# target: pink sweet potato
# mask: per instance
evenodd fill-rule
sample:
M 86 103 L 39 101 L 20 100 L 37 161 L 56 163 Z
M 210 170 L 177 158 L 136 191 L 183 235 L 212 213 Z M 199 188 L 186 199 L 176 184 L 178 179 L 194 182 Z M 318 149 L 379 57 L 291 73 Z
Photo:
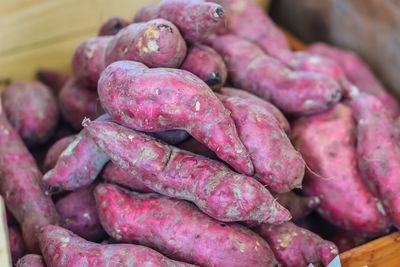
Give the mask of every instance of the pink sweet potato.
M 239 89 L 227 87 L 223 87 L 220 91 L 221 94 L 228 96 L 235 96 L 243 98 L 249 98 L 257 102 L 258 105 L 262 105 L 264 109 L 268 110 L 269 112 L 275 116 L 275 117 L 279 122 L 282 129 L 288 134 L 290 133 L 290 125 L 288 121 L 281 111 L 272 104 L 271 103 L 252 94 L 246 91 Z
M 177 147 L 183 150 L 185 150 L 191 152 L 195 154 L 204 156 L 208 158 L 217 160 L 218 158 L 216 154 L 206 146 L 195 139 L 193 138 L 189 138 L 189 139 L 178 145 Z
M 40 180 L 42 176 L 33 158 L 23 143 L 18 133 L 10 124 L 7 119 L 1 104 L 1 97 L 0 99 L 0 178 L 0 193 L 4 198 L 7 207 L 14 216 L 21 226 L 26 247 L 30 251 L 38 251 L 37 236 L 38 230 L 41 226 L 49 224 L 56 224 L 59 220 L 53 203 L 50 197 L 45 195 L 45 191 Z
M 353 248 L 361 245 L 367 242 L 368 240 L 369 239 L 356 235 L 355 233 L 347 231 L 341 231 L 337 233 L 336 233 L 332 240 L 332 242 L 336 244 L 340 253 L 344 252 Z
M 109 267 L 128 266 L 136 267 L 143 266 L 178 267 L 188 267 L 193 265 L 188 264 L 171 260 L 159 253 L 149 248 L 137 245 L 127 244 L 118 244 L 104 245 L 91 242 L 86 240 L 59 226 L 50 225 L 43 227 L 40 231 L 40 245 L 43 257 L 48 267 L 59 266 L 69 266 L 73 267 L 84 266 L 105 266 Z
M 357 86 L 361 92 L 365 92 L 373 95 L 377 97 L 384 103 L 392 117 L 395 118 L 400 114 L 400 107 L 396 99 L 386 91 L 382 84 L 375 76 L 372 71 L 365 62 L 354 53 L 353 52 L 334 47 L 321 43 L 315 43 L 308 48 L 308 51 L 331 59 L 338 63 L 342 68 L 350 82 L 351 82 Z
M 193 202 L 204 212 L 212 217 L 222 221 L 249 221 L 259 223 L 265 222 L 272 223 L 281 223 L 291 218 L 289 212 L 279 205 L 267 190 L 253 178 L 233 172 L 222 163 L 192 154 L 160 142 L 149 136 L 110 122 L 91 122 L 86 128 L 97 145 L 110 157 L 114 164 L 125 170 L 135 179 L 143 182 L 145 186 L 159 193 L 169 196 L 187 200 Z
M 202 266 L 227 266 L 231 267 L 238 266 L 273 266 L 277 263 L 271 250 L 266 242 L 252 231 L 238 224 L 222 223 L 211 218 L 201 212 L 194 206 L 187 202 L 154 194 L 141 194 L 127 191 L 117 186 L 109 184 L 99 184 L 95 190 L 95 196 L 101 222 L 109 234 L 120 242 L 132 242 L 151 247 L 174 259 L 188 262 Z
M 130 24 L 130 22 L 125 19 L 121 17 L 116 16 L 110 18 L 103 24 L 99 30 L 98 36 L 115 35 L 122 29 Z
M 107 46 L 109 45 L 113 37 L 109 36 L 102 36 L 89 39 L 81 43 L 76 49 L 72 59 L 72 71 L 78 83 L 84 87 L 96 89 L 98 80 L 102 71 L 105 69 L 106 65 L 105 59 Z
M 165 130 L 167 131 L 163 131 L 150 133 L 149 134 L 156 138 L 161 140 L 167 143 L 172 145 L 176 145 L 183 142 L 187 139 L 188 139 L 189 135 L 186 131 L 182 130 Z
M 307 195 L 320 197 L 321 203 L 318 209 L 319 214 L 333 224 L 343 229 L 361 233 L 367 235 L 379 235 L 388 231 L 389 224 L 381 203 L 363 182 L 357 167 L 356 138 L 355 139 L 356 126 L 353 120 L 350 108 L 342 104 L 337 104 L 334 108 L 323 113 L 298 119 L 292 127 L 292 135 L 296 147 L 301 153 L 309 168 L 306 177 L 303 190 Z
M 216 0 L 216 2 L 223 6 L 226 13 L 226 26 L 225 33 L 233 34 L 258 44 L 263 49 L 270 55 L 274 56 L 284 50 L 288 51 L 291 50 L 284 34 L 274 23 L 260 6 L 252 0 Z
M 75 136 L 71 135 L 60 139 L 51 146 L 47 153 L 44 161 L 43 168 L 44 172 L 46 172 L 55 167 L 59 157 L 63 151 L 67 148 L 70 143 L 74 140 Z
M 47 69 L 39 69 L 36 73 L 36 78 L 51 89 L 54 95 L 57 96 L 58 94 L 61 90 L 64 85 L 67 81 L 69 77 L 67 74 L 59 72 L 55 70 Z
M 133 175 L 126 170 L 119 167 L 115 164 L 111 162 L 109 162 L 105 167 L 102 173 L 102 178 L 106 181 L 123 185 L 131 189 L 140 192 L 149 193 L 156 192 L 146 186 L 142 179 L 137 179 L 133 178 Z
M 196 44 L 188 49 L 187 55 L 180 69 L 186 70 L 194 74 L 207 83 L 207 85 L 215 91 L 219 91 L 226 81 L 227 77 L 227 70 L 224 62 L 222 58 L 215 50 L 210 47 L 205 45 Z
M 28 254 L 20 258 L 16 264 L 16 267 L 45 267 L 42 256 L 35 254 Z
M 399 203 L 400 199 L 400 148 L 395 137 L 391 134 L 393 125 L 390 115 L 389 116 L 384 105 L 377 97 L 364 93 L 355 98 L 351 103 L 353 114 L 357 122 L 357 149 L 359 169 L 365 181 L 381 200 L 384 208 L 394 226 L 400 229 L 400 207 Z
M 210 38 L 210 42 L 213 48 L 219 52 L 224 59 L 233 83 L 236 87 L 241 88 L 271 102 L 284 112 L 295 115 L 300 115 L 316 113 L 327 109 L 339 101 L 341 97 L 341 88 L 334 80 L 327 76 L 316 73 L 293 71 L 289 69 L 277 60 L 264 54 L 264 52 L 254 44 L 242 38 L 232 35 L 225 35 L 223 36 Z
M 279 203 L 284 207 L 289 210 L 292 216 L 292 221 L 295 222 L 301 220 L 318 207 L 320 203 L 320 200 L 318 196 L 300 196 L 293 192 L 290 192 L 282 194 L 274 194 L 274 196 Z
M 144 7 L 135 14 L 134 21 L 137 22 L 141 22 L 151 20 L 151 19 L 162 18 L 170 21 L 178 27 L 184 38 L 190 42 L 199 42 L 205 39 L 216 30 L 218 26 L 224 22 L 224 13 L 223 8 L 219 5 L 214 3 L 210 3 L 200 0 L 164 0 L 157 4 L 151 4 Z
M 272 191 L 280 193 L 288 192 L 295 188 L 301 188 L 304 173 L 305 165 L 300 153 L 294 148 L 285 132 L 283 130 L 273 114 L 256 100 L 234 96 L 231 97 L 220 95 L 220 99 L 224 105 L 230 112 L 231 116 L 235 123 L 240 139 L 246 147 L 250 154 L 255 170 L 255 177 Z
M 96 208 L 96 204 L 93 192 L 94 187 L 93 186 L 73 192 L 72 192 L 60 199 L 56 203 L 56 208 L 61 220 L 61 225 L 65 228 L 86 239 L 92 241 L 99 241 L 105 238 L 105 233 L 100 223 Z
M 87 187 L 93 182 L 109 159 L 107 155 L 100 150 L 90 136 L 86 129 L 83 129 L 74 139 L 60 155 L 54 168 L 48 171 L 43 177 L 43 181 L 48 190 L 53 193 L 57 193 L 63 190 L 72 191 Z M 96 120 L 107 120 L 109 119 L 108 115 L 103 115 Z
M 326 267 L 338 254 L 338 250 L 334 243 L 323 239 L 319 236 L 303 228 L 297 226 L 291 222 L 287 222 L 280 225 L 268 225 L 264 224 L 256 228 L 255 231 L 265 239 L 270 245 L 277 259 L 283 266 L 294 267 L 308 266 L 309 263 L 315 263 L 322 262 Z
M 102 110 L 98 106 L 98 96 L 96 91 L 83 87 L 77 83 L 75 79 L 69 79 L 64 86 L 58 96 L 58 100 L 61 113 L 66 121 L 70 124 L 76 129 L 82 129 L 82 122 L 84 118 L 95 119 L 97 116 L 102 114 Z
M 12 263 L 15 264 L 19 258 L 21 258 L 25 253 L 25 247 L 24 242 L 22 236 L 18 227 L 9 226 L 8 229 L 8 235 L 10 252 L 11 252 Z
M 58 110 L 56 100 L 48 87 L 38 82 L 29 81 L 31 82 L 16 82 L 11 84 L 5 88 L 2 94 L 3 107 L 9 121 L 18 132 L 27 146 L 35 146 L 40 145 L 47 141 L 53 134 L 58 121 Z
M 108 66 L 102 74 L 99 83 L 98 90 L 101 103 L 103 107 L 112 119 L 130 128 L 137 130 L 152 132 L 157 131 L 175 129 L 183 129 L 212 150 L 223 160 L 239 172 L 249 175 L 253 174 L 254 170 L 247 150 L 238 137 L 235 125 L 223 105 L 204 82 L 194 75 L 183 70 L 159 68 L 151 69 L 138 62 L 128 61 L 119 61 Z
M 158 19 L 143 23 L 133 23 L 122 29 L 114 36 L 107 49 L 106 54 L 106 66 L 116 61 L 123 60 L 130 60 L 142 62 L 149 67 L 167 67 L 176 68 L 180 66 L 186 54 L 186 44 L 175 25 L 168 21 L 163 19 Z

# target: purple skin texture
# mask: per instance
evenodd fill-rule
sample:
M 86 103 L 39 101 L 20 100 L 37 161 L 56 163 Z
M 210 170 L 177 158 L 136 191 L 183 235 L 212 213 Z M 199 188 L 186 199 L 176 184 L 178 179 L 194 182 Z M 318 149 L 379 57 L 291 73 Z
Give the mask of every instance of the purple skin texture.
M 114 238 L 120 242 L 132 242 L 151 247 L 174 259 L 188 262 L 202 266 L 215 266 L 226 267 L 247 266 L 274 266 L 277 262 L 267 243 L 258 235 L 241 225 L 232 223 L 222 223 L 209 217 L 200 211 L 193 205 L 187 202 L 154 194 L 142 194 L 125 190 L 115 185 L 109 184 L 99 184 L 95 190 L 95 196 L 100 218 L 107 232 Z
M 247 175 L 252 175 L 254 171 L 248 152 L 239 138 L 233 121 L 223 105 L 208 86 L 196 76 L 184 70 L 161 68 L 150 69 L 138 62 L 128 61 L 119 61 L 108 66 L 101 76 L 99 82 L 98 91 L 101 103 L 106 112 L 117 122 L 132 129 L 149 132 L 176 129 L 182 129 L 214 151 L 219 157 L 230 165 L 236 170 Z
M 55 167 L 59 157 L 63 151 L 67 148 L 70 143 L 74 140 L 75 136 L 71 135 L 67 136 L 60 139 L 51 146 L 47 153 L 44 161 L 43 168 L 44 172 L 46 172 Z
M 232 35 L 226 35 L 222 36 L 213 36 L 210 40 L 211 46 L 224 58 L 230 76 L 234 86 L 252 93 L 274 104 L 285 113 L 297 116 L 311 114 L 323 111 L 331 107 L 341 99 L 341 88 L 335 81 L 327 76 L 316 73 L 296 71 L 291 70 L 277 60 L 267 55 L 256 45 L 242 38 Z
M 6 87 L 2 93 L 3 107 L 9 121 L 18 132 L 27 146 L 38 146 L 44 143 L 54 134 L 58 121 L 59 114 L 56 100 L 49 88 L 41 83 L 32 81 L 26 82 L 19 81 L 21 82 L 15 82 Z
M 16 264 L 16 267 L 45 267 L 44 262 L 42 256 L 35 254 L 28 254 L 20 258 Z
M 11 252 L 12 263 L 15 264 L 19 258 L 21 258 L 25 253 L 25 245 L 20 230 L 15 226 L 8 226 L 8 235 L 10 252 Z
M 100 244 L 88 241 L 74 234 L 70 231 L 61 227 L 53 225 L 44 226 L 40 231 L 40 246 L 46 265 L 50 267 L 55 266 L 67 266 L 71 267 L 92 266 L 100 266 L 115 267 L 126 266 L 139 267 L 144 266 L 167 267 L 189 267 L 194 265 L 171 260 L 154 250 L 143 246 L 128 244 Z
M 58 216 L 50 196 L 46 195 L 41 182 L 42 175 L 37 166 L 34 159 L 22 141 L 17 131 L 11 126 L 6 117 L 5 112 L 2 106 L 0 97 L 0 178 L 0 194 L 4 197 L 5 203 L 8 209 L 19 223 L 21 225 L 24 241 L 28 251 L 39 251 L 37 233 L 41 226 L 45 225 L 58 223 Z
M 194 43 L 203 41 L 221 25 L 224 23 L 225 17 L 223 8 L 219 5 L 215 3 L 208 3 L 204 1 L 188 0 L 164 0 L 157 4 L 151 4 L 144 7 L 135 14 L 134 22 L 141 22 L 151 20 L 151 19 L 162 18 L 172 22 L 177 26 L 185 39 L 189 42 Z
M 110 157 L 114 164 L 128 172 L 135 179 L 141 179 L 145 186 L 161 194 L 187 200 L 193 202 L 204 212 L 215 219 L 223 221 L 249 221 L 253 223 L 281 223 L 290 219 L 290 213 L 279 205 L 265 187 L 253 178 L 233 172 L 222 163 L 192 154 L 161 142 L 151 137 L 111 122 L 91 122 L 86 128 L 97 145 Z
M 375 236 L 389 232 L 389 223 L 381 203 L 363 181 L 358 169 L 356 145 L 356 125 L 352 117 L 351 109 L 343 104 L 339 103 L 332 109 L 323 113 L 298 119 L 292 125 L 292 139 L 296 147 L 301 153 L 308 167 L 305 182 L 303 186 L 303 192 L 307 195 L 320 197 L 321 203 L 317 210 L 320 215 L 339 228 L 370 236 Z
M 106 66 L 116 61 L 125 60 L 139 61 L 151 68 L 156 67 L 165 67 L 178 68 L 185 58 L 187 49 L 186 44 L 175 25 L 168 21 L 163 19 L 156 19 L 147 22 L 139 23 L 133 23 L 122 29 L 117 33 L 109 44 L 106 53 Z
M 105 69 L 106 65 L 105 59 L 107 46 L 109 45 L 113 37 L 109 36 L 102 36 L 89 39 L 81 43 L 76 49 L 72 59 L 72 71 L 78 83 L 87 88 L 90 88 L 96 90 L 98 80 L 102 71 Z
M 305 167 L 305 165 L 300 153 L 294 148 L 285 132 L 283 130 L 273 114 L 256 100 L 248 98 L 242 98 L 235 96 L 227 96 L 219 95 L 220 99 L 224 105 L 230 112 L 231 116 L 235 123 L 240 139 L 249 151 L 255 170 L 255 177 L 264 185 L 273 192 L 284 193 L 288 192 L 295 188 L 301 188 Z
M 51 89 L 52 92 L 56 97 L 68 79 L 70 77 L 66 74 L 58 71 L 49 69 L 39 69 L 36 74 L 36 78 Z
M 119 31 L 130 24 L 130 22 L 125 19 L 121 17 L 115 16 L 116 17 L 112 17 L 105 22 L 101 27 L 99 30 L 98 36 L 116 35 Z

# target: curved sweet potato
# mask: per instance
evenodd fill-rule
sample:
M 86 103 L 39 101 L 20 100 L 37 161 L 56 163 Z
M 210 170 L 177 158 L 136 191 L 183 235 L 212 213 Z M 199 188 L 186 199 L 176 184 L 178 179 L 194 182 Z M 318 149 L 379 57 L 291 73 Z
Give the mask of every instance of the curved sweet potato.
M 59 157 L 63 151 L 67 148 L 70 143 L 74 140 L 75 136 L 71 135 L 60 139 L 51 146 L 46 155 L 43 166 L 43 171 L 46 172 L 55 167 Z
M 35 254 L 28 254 L 20 258 L 16 264 L 16 267 L 45 267 L 44 262 L 42 256 Z

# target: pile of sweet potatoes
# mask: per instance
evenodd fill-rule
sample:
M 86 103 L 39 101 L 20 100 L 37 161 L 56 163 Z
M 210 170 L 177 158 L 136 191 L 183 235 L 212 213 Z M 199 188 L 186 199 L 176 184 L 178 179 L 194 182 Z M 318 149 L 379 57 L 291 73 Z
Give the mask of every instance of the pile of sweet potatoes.
M 6 87 L 0 98 L 0 193 L 6 202 L 9 239 L 13 263 L 22 266 L 305 266 L 312 263 L 328 264 L 343 250 L 372 238 L 388 233 L 392 226 L 400 227 L 400 132 L 393 120 L 400 121 L 398 104 L 375 77 L 367 65 L 353 53 L 323 44 L 314 44 L 307 51 L 293 52 L 284 35 L 263 10 L 251 0 L 165 0 L 139 9 L 132 21 L 113 16 L 101 26 L 96 37 L 83 41 L 72 56 L 72 76 L 50 70 L 38 70 L 37 77 L 41 82 L 15 82 Z M 330 230 L 321 231 L 321 224 L 327 224 Z M 45 156 L 37 151 L 48 151 Z

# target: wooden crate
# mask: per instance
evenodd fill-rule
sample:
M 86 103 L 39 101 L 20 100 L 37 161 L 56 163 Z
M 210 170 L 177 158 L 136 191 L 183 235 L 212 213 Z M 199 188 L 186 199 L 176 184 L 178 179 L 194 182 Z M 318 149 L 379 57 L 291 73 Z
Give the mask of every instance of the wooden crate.
M 32 0 L 0 0 L 0 34 L 2 42 L 0 42 L 0 92 L 2 82 L 13 80 L 33 79 L 37 69 L 41 67 L 50 68 L 65 72 L 70 72 L 70 62 L 73 52 L 78 44 L 84 40 L 96 35 L 99 26 L 111 16 L 117 15 L 130 19 L 138 8 L 148 3 L 159 2 L 155 0 Z M 396 232 L 348 251 L 340 255 L 342 266 L 347 267 L 361 267 L 365 266 L 372 267 L 391 267 L 400 266 L 400 233 Z M 0 258 L 1 266 L 11 266 L 10 258 L 7 236 L 5 216 L 0 217 Z M 286 32 L 290 44 L 294 50 L 304 50 L 306 46 L 292 35 Z M 256 0 L 262 7 L 267 7 L 269 0 Z M 0 214 L 4 214 L 3 200 L 0 196 Z

